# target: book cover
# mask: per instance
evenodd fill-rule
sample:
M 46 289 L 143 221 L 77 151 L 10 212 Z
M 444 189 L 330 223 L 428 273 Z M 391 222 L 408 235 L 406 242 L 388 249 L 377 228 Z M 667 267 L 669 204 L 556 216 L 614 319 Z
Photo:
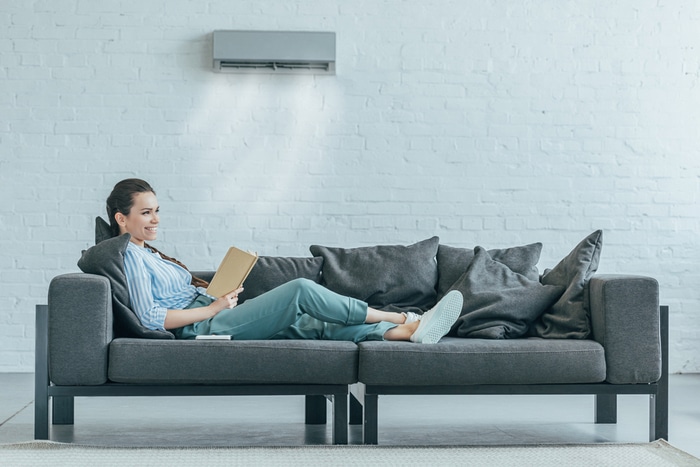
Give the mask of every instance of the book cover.
M 240 288 L 255 264 L 258 258 L 257 254 L 244 251 L 234 247 L 230 247 L 218 268 L 206 291 L 210 295 L 218 298 L 234 290 Z

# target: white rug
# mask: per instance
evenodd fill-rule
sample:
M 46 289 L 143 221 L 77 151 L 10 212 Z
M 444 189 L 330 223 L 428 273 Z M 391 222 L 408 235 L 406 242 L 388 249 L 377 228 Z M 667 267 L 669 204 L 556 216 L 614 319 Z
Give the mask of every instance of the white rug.
M 646 444 L 613 444 L 546 446 L 448 447 L 333 446 L 200 448 L 134 448 L 86 446 L 42 441 L 0 445 L 0 465 L 17 467 L 46 465 L 57 466 L 172 466 L 176 465 L 201 466 L 261 465 L 268 466 L 361 466 L 394 465 L 398 466 L 417 465 L 446 466 L 452 465 L 547 466 L 700 466 L 700 460 L 670 445 L 662 440 Z

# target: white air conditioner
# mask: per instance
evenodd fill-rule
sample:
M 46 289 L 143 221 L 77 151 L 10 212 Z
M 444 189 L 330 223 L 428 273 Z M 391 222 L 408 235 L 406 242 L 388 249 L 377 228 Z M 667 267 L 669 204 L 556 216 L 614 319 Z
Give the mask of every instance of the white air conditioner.
M 219 30 L 213 32 L 213 66 L 215 71 L 234 73 L 302 73 L 335 74 L 336 41 L 334 32 L 270 31 L 241 31 Z

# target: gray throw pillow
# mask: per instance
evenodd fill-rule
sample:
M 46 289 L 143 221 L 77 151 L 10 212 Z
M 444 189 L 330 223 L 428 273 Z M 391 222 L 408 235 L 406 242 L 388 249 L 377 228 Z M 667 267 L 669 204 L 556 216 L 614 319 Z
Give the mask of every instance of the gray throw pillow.
M 408 246 L 398 245 L 382 245 L 369 247 L 347 248 L 335 248 L 316 245 L 311 245 L 310 250 L 313 255 L 323 257 L 322 284 L 340 294 L 363 300 L 373 307 L 397 309 L 415 307 L 421 310 L 425 310 L 433 306 L 436 300 L 437 266 L 435 258 L 439 242 L 439 237 L 434 237 Z
M 564 287 L 545 285 L 514 272 L 503 263 L 493 260 L 485 249 L 477 246 L 474 251 L 474 257 L 466 271 L 450 289 L 460 291 L 464 298 L 462 311 L 450 334 L 460 337 L 495 339 L 517 338 L 526 334 L 530 325 L 553 303 L 561 296 Z
M 107 277 L 110 283 L 113 303 L 114 323 L 115 336 L 120 337 L 130 337 L 164 339 L 174 339 L 174 335 L 167 331 L 151 330 L 143 326 L 137 316 L 129 307 L 129 294 L 127 280 L 124 271 L 124 254 L 131 237 L 128 233 L 120 236 L 104 240 L 83 252 L 82 256 L 78 262 L 78 266 L 83 272 Z
M 441 244 L 438 249 L 437 258 L 439 275 L 438 284 L 438 300 L 442 298 L 467 269 L 474 258 L 476 252 L 471 249 L 453 247 Z M 539 280 L 539 272 L 537 267 L 543 244 L 538 242 L 526 245 L 513 247 L 505 249 L 494 249 L 488 250 L 488 254 L 493 260 L 504 264 L 514 272 L 521 274 L 532 280 Z
M 104 240 L 112 238 L 112 234 L 110 226 L 105 220 L 98 216 L 95 221 L 95 244 L 98 244 Z
M 552 269 L 546 272 L 540 281 L 546 285 L 557 285 L 567 288 L 560 299 L 548 310 L 543 314 L 533 327 L 532 334 L 544 338 L 568 338 L 585 339 L 589 337 L 591 333 L 590 315 L 587 298 L 584 292 L 587 283 L 597 270 L 602 247 L 602 230 L 597 230 L 584 239 L 564 258 Z
M 319 283 L 321 278 L 321 271 L 324 261 L 322 257 L 284 257 L 260 256 L 250 273 L 244 284 L 244 290 L 239 296 L 239 305 L 246 300 L 254 298 L 262 294 L 294 279 L 303 278 Z

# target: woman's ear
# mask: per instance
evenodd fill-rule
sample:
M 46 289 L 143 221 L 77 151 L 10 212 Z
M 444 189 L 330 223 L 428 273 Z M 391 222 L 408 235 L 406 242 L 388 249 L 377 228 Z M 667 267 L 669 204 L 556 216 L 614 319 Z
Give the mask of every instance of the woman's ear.
M 120 227 L 124 227 L 126 223 L 126 218 L 121 212 L 117 212 L 115 215 L 115 219 L 117 223 Z

